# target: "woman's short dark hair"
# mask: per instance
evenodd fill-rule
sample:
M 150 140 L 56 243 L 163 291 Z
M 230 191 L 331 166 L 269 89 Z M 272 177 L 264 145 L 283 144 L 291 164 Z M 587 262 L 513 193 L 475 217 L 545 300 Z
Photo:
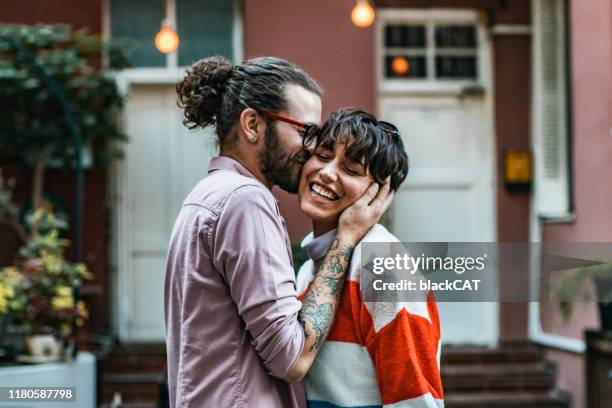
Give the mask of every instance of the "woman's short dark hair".
M 390 183 L 391 189 L 397 190 L 408 174 L 409 168 L 409 160 L 403 145 L 401 135 L 395 126 L 387 122 L 378 121 L 375 116 L 365 111 L 354 108 L 345 108 L 332 113 L 322 126 L 320 133 L 315 142 L 315 147 L 321 147 L 333 149 L 335 143 L 341 143 L 346 144 L 345 155 L 354 161 L 364 163 L 375 181 L 382 184 L 388 176 L 391 176 Z
M 216 56 L 203 59 L 195 63 L 187 70 L 186 75 L 176 86 L 179 107 L 183 108 L 184 116 L 183 122 L 188 128 L 215 126 L 220 146 L 235 141 L 236 136 L 232 130 L 239 118 L 238 113 L 247 108 L 252 108 L 259 112 L 279 112 L 287 108 L 285 89 L 288 84 L 298 85 L 309 91 L 321 96 L 323 91 L 312 78 L 300 68 L 282 59 L 273 57 L 263 57 L 251 59 L 235 65 L 223 57 Z

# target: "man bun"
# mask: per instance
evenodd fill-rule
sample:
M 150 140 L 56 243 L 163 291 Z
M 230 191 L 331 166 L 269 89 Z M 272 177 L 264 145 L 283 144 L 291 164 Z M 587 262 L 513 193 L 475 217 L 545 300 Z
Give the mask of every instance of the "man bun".
M 178 98 L 178 106 L 183 109 L 184 115 L 183 124 L 189 128 L 215 126 L 217 117 L 228 81 L 233 71 L 234 65 L 226 58 L 215 56 L 200 60 L 194 64 L 187 70 L 186 75 L 176 86 Z
M 236 127 L 241 112 L 248 107 L 258 112 L 279 112 L 288 107 L 284 88 L 290 84 L 297 85 L 319 96 L 323 93 L 317 83 L 300 68 L 283 59 L 272 57 L 257 57 L 234 65 L 225 58 L 217 56 L 200 60 L 187 70 L 184 79 L 177 84 L 178 105 L 183 111 L 183 123 L 189 128 L 214 126 L 219 147 L 231 148 L 238 138 Z

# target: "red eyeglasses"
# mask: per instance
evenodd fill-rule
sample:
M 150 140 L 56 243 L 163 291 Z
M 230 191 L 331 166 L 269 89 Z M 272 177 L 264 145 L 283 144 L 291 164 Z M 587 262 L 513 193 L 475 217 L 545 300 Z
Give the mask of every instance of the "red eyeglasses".
M 279 115 L 275 113 L 269 112 L 263 112 L 264 115 L 270 119 L 284 122 L 290 124 L 299 128 L 303 131 L 302 138 L 302 143 L 305 148 L 309 146 L 312 142 L 318 135 L 320 131 L 320 127 L 318 125 L 311 123 L 305 123 Z

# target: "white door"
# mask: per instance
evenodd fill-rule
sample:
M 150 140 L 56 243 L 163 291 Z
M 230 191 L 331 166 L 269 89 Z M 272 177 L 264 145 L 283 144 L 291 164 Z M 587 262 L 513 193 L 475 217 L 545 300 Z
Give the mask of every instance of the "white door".
M 117 326 L 121 340 L 140 342 L 164 341 L 163 309 L 163 289 L 166 257 L 171 230 L 182 203 L 187 194 L 207 173 L 209 162 L 216 150 L 212 131 L 190 131 L 182 125 L 182 114 L 177 106 L 174 83 L 163 85 L 130 85 L 125 112 L 125 126 L 129 138 L 124 159 L 118 172 L 118 189 L 120 204 L 118 211 L 118 268 L 117 291 L 118 295 Z
M 407 242 L 490 242 L 495 240 L 494 136 L 491 118 L 490 55 L 488 40 L 478 14 L 469 12 L 404 11 L 389 14 L 388 19 L 383 16 L 379 31 L 379 116 L 395 124 L 400 128 L 411 166 L 408 177 L 396 195 L 391 218 L 391 228 L 400 240 Z M 443 343 L 494 345 L 498 338 L 498 305 L 494 303 L 458 303 L 438 302 Z M 407 74 L 400 63 L 395 72 L 391 61 L 398 56 L 405 59 L 415 71 Z M 491 275 L 488 279 L 498 279 Z

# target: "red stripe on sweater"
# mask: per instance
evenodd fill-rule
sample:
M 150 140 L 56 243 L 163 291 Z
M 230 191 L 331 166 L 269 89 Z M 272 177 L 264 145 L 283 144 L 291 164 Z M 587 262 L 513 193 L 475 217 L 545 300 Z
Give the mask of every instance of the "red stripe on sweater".
M 336 313 L 334 322 L 327 340 L 365 345 L 368 337 L 373 335 L 374 331 L 374 327 L 372 319 L 361 298 L 361 292 L 359 283 L 348 280 L 345 283 L 338 308 Z
M 433 294 L 428 295 L 427 308 L 430 319 L 409 313 L 404 308 L 376 334 L 372 318 L 363 301 L 359 283 L 348 280 L 345 284 L 335 316 L 335 320 L 327 340 L 359 344 L 366 347 L 374 363 L 383 404 L 391 404 L 408 399 L 416 398 L 428 393 L 437 399 L 443 399 L 443 391 L 436 357 L 440 336 L 438 311 Z M 298 298 L 303 299 L 308 288 Z
M 435 399 L 443 399 L 443 390 L 436 358 L 439 338 L 436 334 L 438 330 L 436 326 L 427 319 L 421 316 L 409 314 L 404 308 L 398 314 L 395 319 L 385 326 L 367 346 L 369 352 L 375 366 L 383 404 L 391 404 L 404 400 L 418 397 L 430 392 Z M 435 308 L 435 303 L 427 306 Z

